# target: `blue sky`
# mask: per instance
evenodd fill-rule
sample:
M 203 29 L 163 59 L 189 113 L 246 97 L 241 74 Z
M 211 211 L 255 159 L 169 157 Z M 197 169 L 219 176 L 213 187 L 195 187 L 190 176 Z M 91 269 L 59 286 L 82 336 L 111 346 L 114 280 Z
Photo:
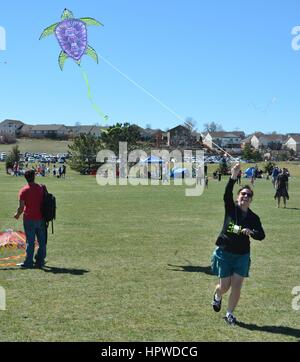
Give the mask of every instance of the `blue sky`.
M 296 0 L 249 1 L 233 0 L 184 0 L 80 0 L 39 2 L 35 0 L 19 1 L 0 1 L 0 26 L 6 30 L 6 50 L 0 51 L 0 119 L 19 119 L 26 123 L 33 124 L 61 123 L 66 125 L 83 124 L 113 124 L 118 121 L 165 129 L 178 125 L 187 117 L 192 117 L 197 123 L 197 127 L 201 132 L 204 123 L 213 121 L 221 124 L 225 130 L 241 129 L 248 133 L 258 130 L 265 132 L 300 132 L 300 53 L 292 49 L 292 29 L 300 23 L 300 2 Z M 110 118 L 105 122 L 92 107 L 87 97 L 86 85 L 78 66 L 71 60 L 66 61 L 64 71 L 60 70 L 57 62 L 60 48 L 54 35 L 38 40 L 44 28 L 58 21 L 64 8 L 70 9 L 76 17 L 93 17 L 103 23 L 104 27 L 88 27 L 89 44 L 95 49 L 100 57 L 99 65 L 87 56 L 82 58 L 82 64 L 88 75 L 94 101 Z M 126 76 L 121 75 L 116 68 Z

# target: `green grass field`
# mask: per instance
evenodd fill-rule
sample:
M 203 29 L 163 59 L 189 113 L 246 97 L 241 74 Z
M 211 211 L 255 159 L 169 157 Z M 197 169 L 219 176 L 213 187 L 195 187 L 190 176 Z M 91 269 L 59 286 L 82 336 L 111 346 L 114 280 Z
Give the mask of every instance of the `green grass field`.
M 57 141 L 46 139 L 37 139 L 21 138 L 23 139 L 18 139 L 16 143 L 11 145 L 7 145 L 0 144 L 0 152 L 4 152 L 9 153 L 14 145 L 18 145 L 21 153 L 28 152 L 33 152 L 40 153 L 44 152 L 54 154 L 60 153 L 64 153 L 68 151 L 68 144 L 72 143 L 69 141 Z
M 261 218 L 267 236 L 263 242 L 252 241 L 252 264 L 250 278 L 246 280 L 236 315 L 243 325 L 234 327 L 228 327 L 222 318 L 226 309 L 227 296 L 220 314 L 213 312 L 210 303 L 217 279 L 210 274 L 210 259 L 216 238 L 221 228 L 224 213 L 222 198 L 225 185 L 225 178 L 220 182 L 210 180 L 209 187 L 201 197 L 184 197 L 185 186 L 110 186 L 100 187 L 93 176 L 81 176 L 67 170 L 67 180 L 60 180 L 50 177 L 42 180 L 57 198 L 58 208 L 54 234 L 49 236 L 47 264 L 46 270 L 19 270 L 15 268 L 0 269 L 0 285 L 5 288 L 7 296 L 5 311 L 0 311 L 1 325 L 0 341 L 295 341 L 300 340 L 299 318 L 300 312 L 292 309 L 292 289 L 299 284 L 300 187 L 299 166 L 295 165 L 293 169 L 296 176 L 290 180 L 290 201 L 287 209 L 277 209 L 273 198 L 274 192 L 270 181 L 258 180 L 254 188 L 255 196 L 252 208 Z M 1 204 L 0 208 L 1 222 L 0 229 L 22 229 L 22 222 L 12 219 L 18 203 L 18 191 L 26 180 L 5 175 L 1 163 L 0 182 Z

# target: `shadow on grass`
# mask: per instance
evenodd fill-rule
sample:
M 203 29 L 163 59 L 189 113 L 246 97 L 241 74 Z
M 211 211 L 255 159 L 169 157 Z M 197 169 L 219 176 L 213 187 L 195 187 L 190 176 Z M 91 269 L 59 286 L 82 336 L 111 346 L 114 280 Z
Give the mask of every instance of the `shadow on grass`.
M 82 269 L 72 269 L 56 267 L 52 267 L 47 265 L 42 268 L 42 269 L 44 272 L 56 274 L 65 274 L 78 275 L 76 276 L 83 275 L 89 272 L 88 270 Z
M 213 274 L 211 270 L 211 266 L 202 266 L 184 265 L 176 265 L 168 264 L 168 266 L 173 268 L 174 269 L 169 269 L 167 270 L 178 271 L 196 273 L 204 273 L 209 275 L 213 275 Z
M 299 212 L 300 208 L 286 207 L 286 209 L 293 210 L 298 210 Z
M 255 324 L 249 324 L 241 322 L 237 322 L 237 326 L 246 329 L 253 331 L 267 332 L 270 333 L 277 334 L 281 334 L 294 337 L 296 338 L 300 338 L 300 329 L 298 329 L 282 326 L 259 326 Z

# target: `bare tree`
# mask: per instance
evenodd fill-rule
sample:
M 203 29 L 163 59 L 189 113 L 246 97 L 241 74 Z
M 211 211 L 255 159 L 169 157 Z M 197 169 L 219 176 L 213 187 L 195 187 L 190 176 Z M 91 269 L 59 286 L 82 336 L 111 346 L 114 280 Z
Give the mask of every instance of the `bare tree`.
M 196 121 L 191 117 L 187 117 L 185 120 L 183 125 L 190 130 L 191 133 L 197 131 L 196 124 L 197 126 L 197 121 Z
M 204 123 L 203 128 L 204 126 L 204 132 L 217 132 L 224 131 L 222 125 L 220 124 L 215 123 L 217 122 L 211 122 L 209 123 Z

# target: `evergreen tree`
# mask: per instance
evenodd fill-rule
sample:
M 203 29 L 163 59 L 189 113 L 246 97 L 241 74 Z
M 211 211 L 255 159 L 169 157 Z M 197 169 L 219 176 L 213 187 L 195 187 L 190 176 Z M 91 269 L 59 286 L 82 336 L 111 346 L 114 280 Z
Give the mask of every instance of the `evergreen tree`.
M 253 156 L 253 152 L 251 146 L 248 144 L 246 144 L 242 153 L 242 155 L 243 159 L 247 160 L 251 160 Z
M 92 168 L 97 167 L 96 160 L 97 153 L 103 148 L 101 140 L 95 136 L 90 134 L 82 134 L 75 138 L 72 144 L 67 147 L 69 147 L 70 159 L 68 163 L 72 169 L 79 172 L 86 168 L 86 169 L 90 170 Z
M 103 132 L 101 138 L 104 144 L 106 149 L 113 151 L 117 156 L 119 152 L 119 142 L 127 142 L 127 147 L 129 152 L 132 150 L 137 148 L 137 143 L 140 138 L 140 133 L 138 127 L 134 125 L 130 125 L 129 123 L 118 123 L 112 126 L 107 129 L 107 131 Z

